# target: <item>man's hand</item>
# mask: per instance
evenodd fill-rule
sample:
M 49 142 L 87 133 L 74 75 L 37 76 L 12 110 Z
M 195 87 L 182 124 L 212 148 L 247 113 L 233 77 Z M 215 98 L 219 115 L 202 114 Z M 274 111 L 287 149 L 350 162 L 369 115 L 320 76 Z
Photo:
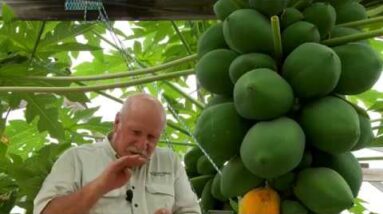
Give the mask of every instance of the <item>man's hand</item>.
M 156 210 L 154 214 L 171 214 L 171 211 L 169 209 L 164 208 Z
M 131 168 L 142 166 L 146 160 L 138 155 L 131 155 L 125 156 L 120 158 L 108 166 L 99 177 L 97 177 L 94 181 L 101 191 L 102 195 L 114 189 L 118 188 L 122 186 L 127 182 L 128 182 L 131 176 Z

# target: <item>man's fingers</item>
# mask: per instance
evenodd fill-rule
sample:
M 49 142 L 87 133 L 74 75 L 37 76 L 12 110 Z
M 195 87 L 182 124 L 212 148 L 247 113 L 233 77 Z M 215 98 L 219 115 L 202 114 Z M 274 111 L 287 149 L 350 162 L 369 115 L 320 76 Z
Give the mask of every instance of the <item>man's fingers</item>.
M 120 158 L 114 163 L 116 168 L 119 169 L 127 168 L 131 168 L 142 165 L 144 162 L 145 164 L 145 159 L 138 155 L 128 155 L 130 156 L 125 156 Z
M 163 208 L 156 210 L 157 211 L 153 214 L 171 214 L 171 211 L 170 210 L 165 208 Z

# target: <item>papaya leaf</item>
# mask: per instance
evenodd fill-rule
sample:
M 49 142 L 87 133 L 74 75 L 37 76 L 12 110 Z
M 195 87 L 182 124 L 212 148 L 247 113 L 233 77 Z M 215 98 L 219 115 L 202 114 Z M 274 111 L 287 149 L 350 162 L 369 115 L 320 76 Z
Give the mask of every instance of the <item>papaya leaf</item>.
M 37 53 L 54 53 L 66 51 L 66 52 L 71 51 L 94 51 L 102 49 L 99 47 L 94 46 L 86 44 L 76 43 L 65 43 L 63 44 L 55 44 L 47 46 L 40 46 L 40 48 L 38 48 Z
M 365 204 L 366 202 L 358 198 L 355 198 L 354 201 L 354 205 L 350 210 L 349 208 L 350 213 L 357 214 L 362 214 L 367 210 L 366 207 L 363 206 L 364 202 Z
M 74 68 L 75 72 L 74 74 L 77 75 L 90 75 L 101 74 L 107 72 L 113 73 L 114 72 L 120 72 L 127 71 L 127 68 L 125 63 L 122 57 L 119 52 L 113 52 L 111 56 L 106 54 L 101 58 L 96 58 L 91 62 L 84 62 L 78 65 Z
M 37 128 L 37 118 L 30 123 L 22 120 L 14 120 L 10 121 L 8 126 L 7 126 L 5 134 L 9 138 L 8 148 L 8 152 L 20 155 L 24 159 L 28 158 L 29 153 L 41 149 L 44 145 L 46 141 L 47 133 L 45 132 L 40 132 Z
M 92 118 L 86 122 L 80 123 L 75 125 L 74 128 L 79 129 L 84 129 L 89 130 L 96 133 L 100 133 L 106 135 L 112 130 L 113 123 L 111 122 L 101 122 L 101 118 L 97 117 L 93 117 L 95 118 Z
M 10 174 L 16 181 L 19 186 L 19 191 L 17 205 L 26 209 L 30 212 L 33 207 L 33 201 L 39 190 L 45 178 L 48 174 L 53 164 L 57 159 L 60 154 L 65 150 L 70 147 L 70 144 L 49 144 L 44 147 L 40 150 L 33 153 L 33 156 L 18 164 L 12 164 Z
M 374 138 L 373 142 L 368 146 L 370 147 L 383 147 L 383 136 L 379 136 L 375 138 Z
M 91 118 L 92 118 L 92 117 L 99 109 L 99 107 L 93 107 L 95 108 L 90 108 L 79 111 L 76 111 L 74 114 L 74 118 L 79 121 L 82 120 L 87 120 Z
M 64 108 L 60 110 L 60 119 L 62 122 L 66 135 L 66 139 L 71 143 L 75 143 L 79 144 L 90 143 L 95 141 L 97 137 L 106 136 L 110 131 L 112 127 L 112 123 L 108 122 L 101 122 L 101 117 L 94 117 L 93 115 L 99 108 L 93 108 L 82 110 L 78 110 L 74 111 L 69 109 Z M 92 138 L 87 139 L 88 136 Z
M 376 112 L 383 112 L 383 100 L 377 100 L 371 107 L 370 106 L 368 110 Z
M 1 137 L 0 144 L 0 159 L 4 157 L 7 152 L 8 148 L 8 144 L 4 142 L 6 141 L 6 139 L 8 140 L 6 136 L 2 135 Z
M 58 119 L 58 111 L 60 102 L 55 96 L 51 95 L 38 95 L 24 94 L 23 97 L 28 103 L 25 112 L 25 116 L 28 123 L 30 123 L 37 117 L 39 117 L 37 126 L 39 131 L 48 131 L 50 135 L 54 138 L 59 139 L 64 139 L 64 131 L 62 126 Z
M 15 19 L 16 17 L 14 12 L 7 4 L 3 3 L 2 6 L 2 17 L 4 21 L 6 24 L 9 23 Z
M 6 77 L 7 76 L 23 76 L 28 74 L 28 67 L 29 67 L 28 63 L 24 63 L 20 64 L 7 64 L 1 67 L 0 68 L 0 76 Z
M 0 213 L 10 213 L 15 204 L 16 198 L 18 191 L 18 186 L 16 182 L 9 176 L 7 174 L 1 173 L 0 174 Z
M 9 39 L 17 50 L 22 52 L 28 54 L 32 53 L 33 50 L 36 42 L 40 27 L 42 22 L 33 21 L 35 22 L 27 21 L 18 21 L 7 24 L 6 23 L 0 31 L 0 37 L 3 38 Z
M 77 36 L 85 33 L 93 29 L 93 26 L 90 24 L 83 24 L 79 25 L 72 22 L 60 22 L 54 29 L 52 32 L 46 34 L 45 38 L 43 38 L 40 42 L 40 46 L 43 47 L 55 44 L 57 44 L 64 41 L 68 39 L 73 39 Z
M 89 98 L 87 97 L 85 93 L 62 93 L 61 95 L 65 96 L 69 100 L 73 102 L 78 102 L 84 104 L 90 102 Z
M 358 100 L 362 102 L 368 107 L 372 106 L 379 98 L 382 98 L 383 100 L 383 94 L 380 92 L 376 90 L 369 90 L 365 92 L 364 93 L 352 96 L 349 96 L 347 97 L 353 100 L 354 103 L 358 103 L 356 102 L 354 102 Z

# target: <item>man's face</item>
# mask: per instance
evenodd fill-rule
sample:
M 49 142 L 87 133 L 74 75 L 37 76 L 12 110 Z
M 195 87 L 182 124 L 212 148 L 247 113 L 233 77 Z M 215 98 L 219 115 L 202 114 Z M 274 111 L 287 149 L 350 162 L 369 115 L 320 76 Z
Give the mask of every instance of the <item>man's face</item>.
M 133 112 L 129 112 L 126 114 L 117 114 L 114 126 L 113 146 L 119 156 L 124 156 L 129 155 L 138 154 L 148 160 L 155 149 L 157 143 L 164 127 L 164 121 L 161 114 L 155 111 L 142 110 L 138 110 Z

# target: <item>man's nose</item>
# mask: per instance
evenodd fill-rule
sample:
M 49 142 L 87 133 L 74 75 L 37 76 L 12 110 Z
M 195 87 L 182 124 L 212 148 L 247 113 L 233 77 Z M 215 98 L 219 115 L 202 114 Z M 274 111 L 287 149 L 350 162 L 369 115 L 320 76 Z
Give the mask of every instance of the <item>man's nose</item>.
M 139 137 L 136 142 L 137 142 L 136 145 L 137 143 L 136 147 L 143 150 L 146 150 L 147 147 L 149 142 L 147 138 L 144 136 Z

